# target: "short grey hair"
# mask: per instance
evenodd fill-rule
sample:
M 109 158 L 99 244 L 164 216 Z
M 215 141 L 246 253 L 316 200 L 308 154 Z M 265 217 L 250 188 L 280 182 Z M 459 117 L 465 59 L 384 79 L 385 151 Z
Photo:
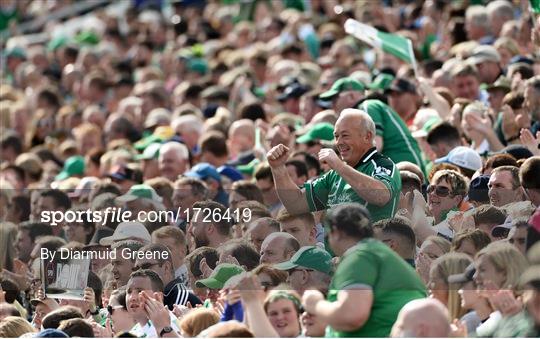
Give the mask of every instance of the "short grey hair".
M 485 29 L 489 30 L 490 26 L 490 23 L 488 15 L 488 11 L 486 7 L 479 5 L 474 5 L 469 7 L 466 11 L 466 20 L 471 22 L 473 25 L 485 28 Z
M 204 124 L 202 120 L 197 116 L 193 114 L 186 114 L 188 115 L 183 115 L 176 118 L 172 121 L 171 125 L 174 130 L 177 131 L 181 129 L 185 131 L 193 131 L 199 133 L 197 134 L 202 134 L 204 130 Z
M 361 119 L 362 129 L 364 130 L 372 133 L 373 138 L 375 138 L 376 132 L 376 127 L 374 122 L 370 115 L 366 112 L 362 110 L 350 108 L 347 108 L 342 111 L 340 115 L 340 118 L 346 115 L 351 115 L 359 117 Z
M 165 153 L 172 150 L 176 152 L 181 158 L 188 160 L 189 158 L 189 151 L 187 147 L 183 144 L 178 142 L 167 142 L 160 147 L 160 156 Z
M 508 20 L 514 19 L 514 9 L 511 3 L 505 0 L 496 0 L 487 4 L 487 12 L 490 17 L 495 16 Z

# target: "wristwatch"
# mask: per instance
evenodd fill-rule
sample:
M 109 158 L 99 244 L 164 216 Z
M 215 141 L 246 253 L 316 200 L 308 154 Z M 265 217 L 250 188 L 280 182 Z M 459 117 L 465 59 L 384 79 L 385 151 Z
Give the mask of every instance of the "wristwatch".
M 160 338 L 161 337 L 165 334 L 170 333 L 173 331 L 172 327 L 169 326 L 165 326 L 161 331 L 159 334 Z

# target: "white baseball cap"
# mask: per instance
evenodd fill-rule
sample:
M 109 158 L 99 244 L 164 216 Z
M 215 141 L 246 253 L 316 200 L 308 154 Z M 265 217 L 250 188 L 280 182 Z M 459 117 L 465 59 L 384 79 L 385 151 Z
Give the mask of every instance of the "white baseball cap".
M 139 222 L 121 222 L 117 227 L 112 236 L 107 237 L 103 238 L 98 243 L 103 246 L 108 246 L 117 241 L 125 240 L 129 239 L 140 240 L 146 243 L 151 243 L 151 235 L 143 224 Z
M 449 152 L 447 156 L 435 160 L 435 164 L 444 163 L 448 163 L 467 169 L 476 171 L 482 167 L 482 160 L 479 154 L 474 150 L 470 148 L 462 146 L 458 146 Z

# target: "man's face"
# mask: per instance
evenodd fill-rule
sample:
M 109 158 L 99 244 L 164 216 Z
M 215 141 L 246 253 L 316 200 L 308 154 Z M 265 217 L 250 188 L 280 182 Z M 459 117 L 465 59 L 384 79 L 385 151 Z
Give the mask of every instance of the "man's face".
M 35 310 L 33 321 L 35 325 L 37 328 L 41 328 L 42 320 L 47 314 L 51 312 L 51 309 L 46 305 L 40 302 L 36 305 Z
M 490 106 L 494 111 L 498 112 L 502 106 L 503 99 L 505 95 L 505 91 L 498 89 L 497 90 L 493 90 L 489 91 L 489 96 L 488 98 Z
M 22 261 L 27 263 L 30 258 L 30 254 L 33 248 L 33 244 L 28 231 L 24 230 L 20 230 L 17 232 L 16 243 L 16 247 L 18 258 Z
M 263 196 L 263 198 L 265 205 L 270 206 L 274 205 L 279 202 L 279 198 L 276 191 L 274 187 L 274 184 L 271 178 L 264 178 L 256 181 L 256 184 L 261 191 Z
M 176 240 L 170 237 L 153 237 L 152 243 L 163 245 L 167 247 L 171 253 L 172 259 L 176 270 L 183 262 L 185 257 L 187 249 L 185 245 L 176 242 Z
M 526 255 L 526 247 L 527 231 L 527 227 L 515 227 L 514 225 L 510 231 L 508 237 L 508 241 L 519 250 L 522 254 Z
M 303 219 L 297 218 L 292 218 L 280 223 L 280 231 L 285 232 L 290 234 L 296 238 L 300 244 L 300 246 L 309 246 L 314 245 L 313 231 L 314 225 L 308 225 Z
M 117 281 L 118 286 L 125 286 L 128 281 L 129 277 L 132 272 L 132 269 L 135 263 L 130 260 L 123 259 L 121 254 L 119 250 L 117 250 L 116 255 L 116 259 L 112 260 L 112 271 L 114 279 Z
M 520 187 L 514 188 L 512 186 L 512 174 L 508 171 L 497 171 L 499 172 L 492 173 L 489 180 L 488 185 L 489 190 L 488 193 L 490 199 L 490 203 L 495 206 L 500 207 L 512 202 L 520 201 L 519 197 L 520 193 Z
M 59 209 L 56 207 L 54 199 L 51 197 L 39 197 L 37 205 L 38 215 L 38 216 L 44 211 L 55 211 Z
M 155 177 L 159 176 L 159 165 L 157 160 L 155 159 L 147 159 L 142 161 L 141 167 L 142 173 L 143 171 L 143 176 L 145 180 L 151 179 Z
M 264 222 L 258 222 L 247 231 L 247 238 L 249 242 L 253 244 L 258 252 L 261 252 L 261 248 L 262 244 L 268 235 L 272 234 L 272 229 Z
M 278 237 L 272 239 L 268 241 L 263 242 L 261 249 L 260 263 L 271 264 L 275 264 L 283 262 L 290 258 L 287 253 L 286 248 L 286 242 L 285 238 Z
M 475 76 L 471 75 L 466 75 L 464 76 L 458 76 L 454 78 L 453 82 L 454 92 L 456 95 L 456 97 L 461 97 L 466 98 L 470 100 L 477 100 L 479 95 L 479 81 Z
M 487 83 L 491 83 L 498 74 L 499 69 L 497 63 L 496 63 L 492 61 L 484 61 L 486 62 L 481 62 L 477 64 L 476 63 L 476 68 L 479 74 L 479 75 L 481 82 Z
M 310 274 L 308 270 L 301 267 L 297 267 L 288 271 L 288 277 L 286 282 L 296 291 L 302 294 L 306 287 L 306 285 L 309 280 L 308 274 L 309 275 Z
M 169 150 L 159 156 L 159 170 L 162 176 L 163 176 L 174 182 L 178 177 L 181 174 L 185 172 L 187 163 L 186 159 L 182 158 L 177 152 L 173 150 Z
M 347 116 L 342 118 L 341 118 L 336 122 L 334 134 L 335 139 L 335 143 L 341 157 L 348 165 L 353 166 L 357 164 L 367 150 L 373 146 L 367 142 L 372 140 L 366 136 L 367 132 L 361 129 L 360 124 L 354 117 Z
M 405 120 L 409 120 L 416 111 L 416 103 L 418 99 L 414 93 L 407 92 L 403 92 L 393 91 L 390 92 L 389 101 L 390 106 L 399 114 L 401 118 Z
M 132 277 L 127 284 L 126 303 L 129 314 L 134 318 L 138 318 L 145 317 L 145 312 L 143 303 L 139 295 L 140 292 L 145 291 L 152 297 L 153 293 L 150 279 L 147 277 Z
M 524 96 L 524 104 L 530 113 L 533 120 L 540 120 L 540 91 L 535 90 L 535 88 L 531 85 L 527 85 L 525 89 Z
M 180 185 L 174 190 L 172 200 L 174 209 L 180 208 L 180 217 L 186 220 L 187 216 L 186 213 L 186 209 L 191 209 L 193 204 L 201 198 L 197 196 L 192 193 L 192 189 L 190 185 Z
M 196 249 L 197 248 L 210 245 L 210 242 L 206 233 L 207 228 L 208 224 L 203 221 L 203 216 L 199 215 L 198 214 L 197 218 L 192 219 L 188 228 L 188 232 L 192 237 L 195 242 Z

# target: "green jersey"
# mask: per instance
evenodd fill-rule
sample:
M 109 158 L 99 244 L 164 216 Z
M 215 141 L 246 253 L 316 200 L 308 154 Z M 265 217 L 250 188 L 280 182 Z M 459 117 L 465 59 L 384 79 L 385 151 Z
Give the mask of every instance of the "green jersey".
M 421 157 L 421 152 L 417 142 L 411 134 L 405 123 L 397 113 L 389 106 L 379 100 L 365 100 L 359 105 L 359 109 L 365 111 L 374 121 L 376 128 L 376 135 L 382 137 L 383 141 L 383 148 L 381 153 L 388 157 L 396 163 L 403 161 L 409 161 L 419 166 L 425 174 L 424 164 Z
M 374 148 L 368 151 L 354 168 L 358 171 L 382 182 L 390 190 L 391 197 L 387 204 L 383 206 L 378 206 L 367 203 L 335 170 L 331 170 L 315 180 L 306 182 L 304 185 L 308 205 L 311 212 L 315 211 L 327 209 L 333 206 L 345 203 L 359 203 L 365 206 L 368 210 L 374 222 L 383 219 L 393 217 L 397 210 L 400 195 L 401 185 L 401 180 L 399 171 L 391 160 L 381 154 Z
M 370 288 L 373 293 L 373 301 L 369 317 L 362 327 L 354 331 L 348 332 L 335 331 L 330 325 L 326 329 L 326 337 L 388 337 L 400 310 L 409 301 L 426 297 L 426 287 L 414 269 L 391 249 L 383 243 L 370 237 L 361 241 L 356 245 L 346 251 L 342 257 L 331 282 L 328 295 L 328 301 L 335 302 L 340 290 L 359 288 Z

